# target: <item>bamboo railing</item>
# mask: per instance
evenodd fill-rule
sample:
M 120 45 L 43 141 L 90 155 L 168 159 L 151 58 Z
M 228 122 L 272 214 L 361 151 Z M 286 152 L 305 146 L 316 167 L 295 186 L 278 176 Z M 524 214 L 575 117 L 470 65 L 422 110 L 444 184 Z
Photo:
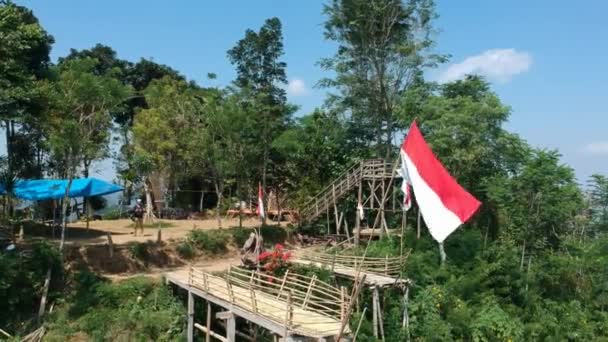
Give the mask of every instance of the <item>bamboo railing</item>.
M 334 181 L 320 191 L 310 200 L 304 205 L 300 211 L 300 219 L 303 221 L 311 221 L 323 214 L 338 200 L 344 196 L 351 190 L 358 186 L 361 180 L 383 179 L 392 177 L 392 164 L 382 159 L 370 159 L 358 163 L 352 166 L 335 179 Z
M 346 292 L 345 288 L 336 288 L 320 280 L 316 276 L 310 277 L 297 274 L 287 271 L 283 277 L 277 277 L 232 266 L 229 271 L 222 277 L 215 276 L 194 268 L 190 268 L 189 279 L 189 285 L 228 301 L 231 305 L 235 305 L 284 325 L 289 332 L 293 330 L 308 333 L 312 336 L 319 336 L 334 333 L 341 323 L 348 318 L 345 313 L 350 301 L 350 297 Z
M 303 250 L 293 251 L 294 255 L 301 259 L 319 263 L 329 267 L 340 266 L 356 269 L 369 273 L 394 277 L 399 277 L 410 251 L 402 256 L 394 257 L 365 257 L 349 255 L 343 255 L 322 253 Z

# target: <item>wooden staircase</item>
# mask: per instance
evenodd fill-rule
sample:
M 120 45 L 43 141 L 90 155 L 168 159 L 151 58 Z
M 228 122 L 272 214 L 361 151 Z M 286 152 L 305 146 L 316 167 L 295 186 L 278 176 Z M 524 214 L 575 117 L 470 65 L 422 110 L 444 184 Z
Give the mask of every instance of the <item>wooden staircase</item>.
M 334 204 L 344 197 L 352 190 L 360 186 L 363 181 L 368 181 L 381 180 L 391 178 L 393 170 L 392 162 L 388 162 L 382 159 L 371 159 L 359 162 L 351 167 L 339 176 L 330 184 L 318 193 L 309 201 L 304 205 L 300 211 L 300 219 L 302 223 L 313 221 L 321 215 L 327 213 Z

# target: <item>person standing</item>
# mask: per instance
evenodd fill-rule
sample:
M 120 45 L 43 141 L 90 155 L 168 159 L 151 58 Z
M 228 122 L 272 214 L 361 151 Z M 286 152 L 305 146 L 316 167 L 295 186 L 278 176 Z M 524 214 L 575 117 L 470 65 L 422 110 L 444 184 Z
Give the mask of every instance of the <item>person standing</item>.
M 134 236 L 137 236 L 137 230 L 139 227 L 142 236 L 144 235 L 143 218 L 144 214 L 144 210 L 141 199 L 137 199 L 137 202 L 133 212 L 133 215 L 135 219 L 135 223 Z

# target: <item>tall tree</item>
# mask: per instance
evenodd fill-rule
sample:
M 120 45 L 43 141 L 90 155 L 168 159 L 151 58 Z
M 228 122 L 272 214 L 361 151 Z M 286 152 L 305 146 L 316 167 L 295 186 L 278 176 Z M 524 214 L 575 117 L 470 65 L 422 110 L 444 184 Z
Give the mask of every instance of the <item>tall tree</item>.
M 65 214 L 68 202 L 67 196 L 71 182 L 83 160 L 93 160 L 100 157 L 99 151 L 107 150 L 110 135 L 111 121 L 111 111 L 122 104 L 131 94 L 130 88 L 125 86 L 118 80 L 108 75 L 96 75 L 95 70 L 97 60 L 89 58 L 71 60 L 51 70 L 56 74 L 53 79 L 45 83 L 43 87 L 49 99 L 48 110 L 48 120 L 49 144 L 54 158 L 59 161 L 58 174 L 68 179 L 68 187 L 63 203 L 64 222 L 61 237 L 61 248 L 65 237 Z
M 8 159 L 8 164 L 11 169 L 15 169 L 15 139 L 19 133 L 20 125 L 33 122 L 35 117 L 39 115 L 41 111 L 39 104 L 41 99 L 34 82 L 45 77 L 49 63 L 49 53 L 54 39 L 41 26 L 31 10 L 15 4 L 11 1 L 2 0 L 0 4 L 0 118 L 4 124 L 6 132 L 6 143 Z
M 267 182 L 267 175 L 272 141 L 278 136 L 288 122 L 294 108 L 286 105 L 286 92 L 280 85 L 288 83 L 285 71 L 286 63 L 280 60 L 284 52 L 283 47 L 282 25 L 278 18 L 267 19 L 258 32 L 247 30 L 243 39 L 239 40 L 235 46 L 227 52 L 231 62 L 236 65 L 237 73 L 236 85 L 251 92 L 252 100 L 247 106 L 254 106 L 258 112 L 256 115 L 261 122 L 261 131 L 259 135 L 261 139 L 262 161 L 261 166 L 262 186 L 266 190 Z
M 608 231 L 608 177 L 598 174 L 593 174 L 588 182 L 590 190 L 589 193 L 590 197 L 591 223 L 595 226 L 596 230 L 604 232 Z
M 155 177 L 162 183 L 167 179 L 174 180 L 176 175 L 180 171 L 180 167 L 183 156 L 186 135 L 182 134 L 191 124 L 192 112 L 198 111 L 202 100 L 196 93 L 197 89 L 189 86 L 185 81 L 179 80 L 166 76 L 158 80 L 153 80 L 144 92 L 148 108 L 142 110 L 136 115 L 133 130 L 135 148 L 134 155 L 135 160 L 148 160 L 145 174 L 141 175 L 143 179 L 147 202 L 147 210 L 146 214 L 148 218 L 152 217 L 152 197 L 151 193 L 152 177 Z M 161 188 L 168 188 L 172 184 L 161 184 Z
M 335 72 L 335 77 L 322 80 L 319 85 L 337 90 L 337 94 L 331 95 L 328 99 L 329 105 L 350 115 L 351 129 L 360 133 L 366 146 L 374 145 L 377 156 L 389 158 L 393 151 L 395 134 L 399 127 L 394 117 L 396 109 L 404 92 L 420 77 L 425 68 L 432 67 L 445 60 L 445 56 L 431 53 L 434 43 L 432 39 L 432 21 L 436 17 L 433 0 L 332 0 L 323 8 L 327 18 L 325 25 L 325 38 L 339 43 L 335 57 L 320 60 L 320 65 L 325 69 Z

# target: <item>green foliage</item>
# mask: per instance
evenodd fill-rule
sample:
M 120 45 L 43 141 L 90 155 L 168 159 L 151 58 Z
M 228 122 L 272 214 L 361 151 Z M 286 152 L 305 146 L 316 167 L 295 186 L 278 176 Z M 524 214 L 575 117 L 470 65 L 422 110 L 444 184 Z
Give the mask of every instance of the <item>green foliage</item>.
M 128 249 L 132 257 L 140 260 L 145 261 L 148 259 L 149 255 L 148 244 L 146 243 L 138 242 L 134 242 L 129 244 Z
M 48 332 L 44 340 L 55 341 L 63 341 L 83 333 L 91 340 L 139 340 L 172 341 L 181 338 L 185 322 L 185 309 L 173 296 L 167 287 L 143 277 L 135 278 L 118 283 L 111 283 L 89 273 L 77 273 L 74 278 L 74 292 L 47 320 Z
M 227 244 L 229 240 L 229 236 L 222 230 L 207 231 L 199 230 L 192 230 L 188 235 L 188 241 L 194 246 L 198 249 L 204 252 L 211 254 L 217 254 L 225 252 L 227 249 Z
M 19 250 L 8 253 L 0 253 L 0 302 L 3 303 L 0 312 L 0 325 L 12 332 L 23 327 L 17 323 L 28 321 L 33 315 L 38 304 L 47 270 L 51 268 L 55 279 L 61 279 L 63 274 L 58 250 L 49 243 L 41 241 L 33 243 L 27 250 Z M 49 295 L 49 299 L 55 299 L 59 295 L 57 286 L 52 286 Z
M 195 249 L 191 242 L 189 241 L 183 241 L 176 246 L 176 250 L 180 257 L 184 258 L 185 259 L 192 259 L 195 255 Z

